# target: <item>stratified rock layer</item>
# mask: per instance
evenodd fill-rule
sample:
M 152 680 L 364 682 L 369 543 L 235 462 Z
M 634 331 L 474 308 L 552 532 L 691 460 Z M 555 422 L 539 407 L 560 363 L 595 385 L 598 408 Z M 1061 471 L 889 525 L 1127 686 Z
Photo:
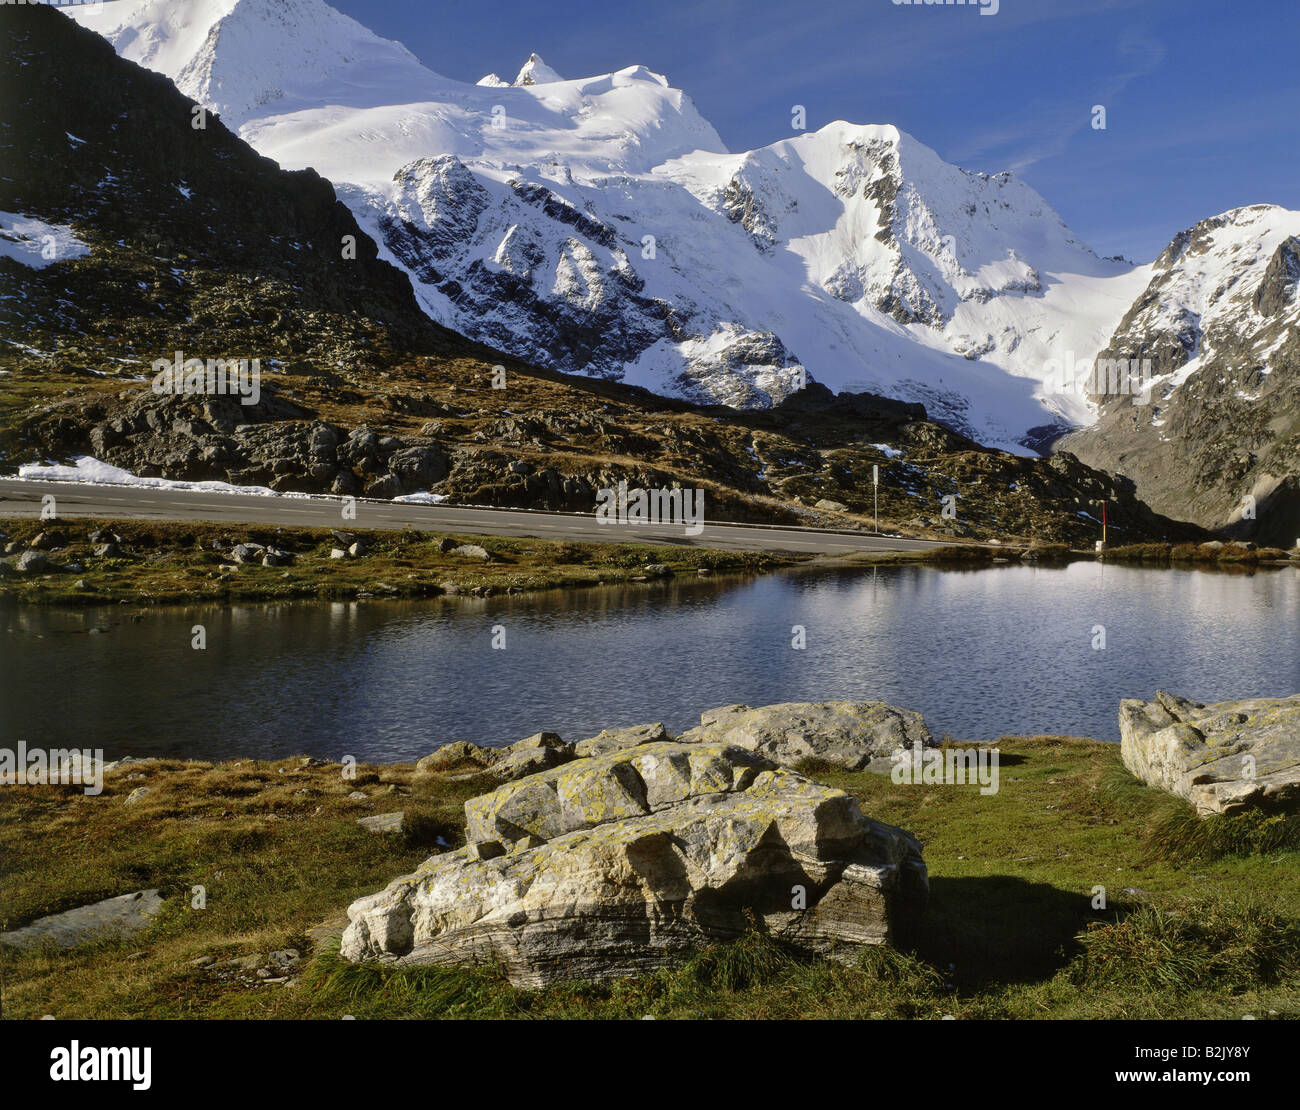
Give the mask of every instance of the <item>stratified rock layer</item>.
M 1237 813 L 1250 808 L 1293 808 L 1300 803 L 1300 696 L 1235 700 L 1207 705 L 1158 691 L 1154 702 L 1125 699 L 1120 706 L 1121 751 L 1125 767 L 1146 783 L 1189 800 L 1201 815 Z

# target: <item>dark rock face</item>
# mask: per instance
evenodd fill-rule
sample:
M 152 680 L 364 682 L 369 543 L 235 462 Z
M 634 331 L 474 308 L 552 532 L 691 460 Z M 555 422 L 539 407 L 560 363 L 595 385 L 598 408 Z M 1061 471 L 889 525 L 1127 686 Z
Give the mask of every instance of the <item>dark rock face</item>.
M 660 339 L 675 337 L 679 330 L 671 306 L 640 294 L 644 284 L 629 260 L 628 251 L 640 246 L 544 186 L 516 179 L 509 184 L 510 193 L 494 207 L 486 189 L 456 157 L 447 155 L 409 163 L 395 177 L 404 188 L 394 211 L 381 222 L 386 243 L 419 280 L 435 287 L 474 320 L 468 330 L 474 338 L 539 364 L 609 377 L 620 377 L 624 366 Z M 481 219 L 492 220 L 488 233 L 498 241 L 491 266 L 475 255 L 475 235 Z M 551 259 L 535 228 L 540 215 L 549 240 L 559 242 L 560 259 Z
M 118 359 L 144 366 L 181 348 L 198 357 L 276 356 L 290 335 L 300 348 L 308 336 L 336 357 L 371 356 L 379 332 L 420 346 L 443 341 L 448 333 L 430 322 L 416 303 L 408 277 L 384 261 L 329 183 L 311 170 L 286 172 L 253 151 L 210 112 L 196 117 L 194 104 L 163 77 L 118 57 L 108 42 L 48 6 L 1 5 L 0 10 L 0 123 L 6 165 L 0 180 L 0 208 L 71 226 L 91 249 L 90 257 L 37 270 L 0 258 L 0 326 L 40 352 L 62 350 L 75 362 L 78 335 L 85 334 L 87 349 L 108 345 Z M 97 339 L 104 320 L 114 321 L 112 344 Z

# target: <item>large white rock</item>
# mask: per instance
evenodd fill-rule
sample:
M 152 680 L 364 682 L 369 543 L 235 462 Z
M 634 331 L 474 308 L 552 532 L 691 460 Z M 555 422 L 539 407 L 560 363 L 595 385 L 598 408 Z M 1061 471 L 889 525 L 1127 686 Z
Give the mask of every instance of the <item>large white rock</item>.
M 1300 696 L 1235 700 L 1206 705 L 1159 691 L 1152 702 L 1125 698 L 1120 707 L 1121 755 L 1126 768 L 1142 781 L 1188 800 L 1202 816 L 1216 813 L 1231 814 L 1253 807 L 1288 808 L 1300 803 Z
M 416 872 L 351 905 L 340 951 L 349 961 L 378 960 L 407 964 L 501 963 L 515 985 L 536 987 L 567 978 L 609 978 L 651 970 L 696 947 L 741 934 L 750 922 L 803 948 L 839 959 L 889 939 L 898 909 L 922 904 L 929 886 L 919 844 L 908 832 L 867 818 L 852 795 L 817 783 L 735 745 L 657 742 L 580 760 L 533 775 L 466 803 L 468 847 L 428 859 Z

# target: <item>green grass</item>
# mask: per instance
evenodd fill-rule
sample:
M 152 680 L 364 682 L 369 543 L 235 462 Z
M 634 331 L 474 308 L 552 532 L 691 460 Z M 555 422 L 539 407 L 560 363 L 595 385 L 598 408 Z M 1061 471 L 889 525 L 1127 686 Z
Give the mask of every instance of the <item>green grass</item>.
M 657 973 L 613 982 L 560 983 L 539 991 L 514 989 L 495 966 L 390 968 L 347 964 L 337 956 L 338 916 L 354 898 L 374 892 L 427 857 L 440 837 L 459 844 L 463 801 L 487 788 L 487 780 L 416 774 L 411 764 L 360 768 L 356 779 L 343 780 L 338 766 L 302 767 L 297 760 L 214 765 L 171 761 L 138 770 L 143 781 L 111 773 L 98 799 L 70 787 L 9 786 L 0 797 L 0 923 L 11 929 L 44 914 L 151 885 L 169 897 L 159 920 L 142 934 L 69 952 L 3 952 L 4 1016 L 274 1018 L 402 1017 L 691 1018 L 1239 1018 L 1245 1014 L 1300 1017 L 1300 849 L 1269 820 L 1198 824 L 1214 851 L 1202 851 L 1196 836 L 1171 832 L 1183 803 L 1137 784 L 1121 770 L 1118 746 L 1070 737 L 1003 738 L 999 793 L 983 797 L 976 787 L 900 785 L 883 776 L 810 767 L 818 778 L 858 794 L 865 813 L 913 831 L 923 842 L 931 879 L 931 900 L 922 916 L 900 923 L 895 947 L 866 950 L 849 966 L 810 957 L 753 928 L 735 941 L 710 946 Z M 226 958 L 290 946 L 307 957 L 291 987 L 220 978 L 191 962 L 206 955 Z M 411 834 L 377 837 L 354 824 L 357 816 L 401 808 L 413 816 Z M 157 789 L 129 808 L 123 796 L 142 782 Z M 207 887 L 207 909 L 189 906 L 194 884 Z M 366 802 L 347 801 L 356 788 L 368 794 Z
M 1121 767 L 1115 767 L 1103 779 L 1099 787 L 1105 796 L 1122 804 L 1148 804 L 1149 812 L 1146 828 L 1142 832 L 1143 843 L 1151 850 L 1166 859 L 1192 862 L 1300 850 L 1300 814 L 1251 810 L 1231 815 L 1214 814 L 1202 817 L 1187 803 L 1172 795 L 1160 796 L 1157 801 L 1150 801 L 1150 791 Z

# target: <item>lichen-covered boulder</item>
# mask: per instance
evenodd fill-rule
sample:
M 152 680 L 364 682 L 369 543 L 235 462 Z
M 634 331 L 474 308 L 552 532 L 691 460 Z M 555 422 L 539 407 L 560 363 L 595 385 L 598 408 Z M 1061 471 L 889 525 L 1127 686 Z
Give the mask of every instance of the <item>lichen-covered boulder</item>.
M 1159 691 L 1153 701 L 1122 700 L 1119 716 L 1122 760 L 1130 772 L 1149 785 L 1168 791 L 1190 802 L 1201 815 L 1237 813 L 1249 808 L 1294 808 L 1300 804 L 1300 696 L 1235 700 L 1206 705 Z
M 920 845 L 909 833 L 863 816 L 856 799 L 733 745 L 662 742 L 639 745 L 544 771 L 466 803 L 468 846 L 427 860 L 416 872 L 351 905 L 340 951 L 350 961 L 375 959 L 406 964 L 501 963 L 515 985 L 534 987 L 569 978 L 610 978 L 650 971 L 701 945 L 738 936 L 752 923 L 807 950 L 846 960 L 862 946 L 886 943 L 899 911 L 922 905 L 928 886 Z
M 457 741 L 444 745 L 415 763 L 417 773 L 437 773 L 469 767 L 485 768 L 495 762 L 499 755 L 497 751 L 464 741 Z
M 703 712 L 700 725 L 678 737 L 682 742 L 721 742 L 743 747 L 761 754 L 783 766 L 794 766 L 805 760 L 819 760 L 846 769 L 888 773 L 893 765 L 890 756 L 897 749 L 932 745 L 931 736 L 920 713 L 873 701 L 833 701 L 813 703 L 785 703 L 756 708 L 743 705 L 731 705 Z
M 504 782 L 528 776 L 536 772 L 568 762 L 575 758 L 574 747 L 552 732 L 541 732 L 502 748 L 493 749 L 462 741 L 447 744 L 416 762 L 416 770 L 420 773 L 437 773 L 478 767 Z
M 588 757 L 606 754 L 610 752 L 649 743 L 665 741 L 672 739 L 662 722 L 652 723 L 616 729 L 606 729 L 595 736 L 575 743 L 574 750 L 577 757 Z

